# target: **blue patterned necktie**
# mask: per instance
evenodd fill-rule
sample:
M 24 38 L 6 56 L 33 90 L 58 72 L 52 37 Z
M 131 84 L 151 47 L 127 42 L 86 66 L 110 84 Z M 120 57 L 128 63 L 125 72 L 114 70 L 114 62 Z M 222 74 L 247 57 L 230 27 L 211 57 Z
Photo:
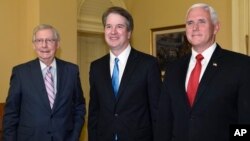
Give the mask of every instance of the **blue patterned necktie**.
M 118 58 L 115 58 L 114 68 L 113 69 L 112 80 L 112 84 L 115 96 L 117 96 L 118 91 L 119 87 L 119 68 L 118 64 L 119 60 Z

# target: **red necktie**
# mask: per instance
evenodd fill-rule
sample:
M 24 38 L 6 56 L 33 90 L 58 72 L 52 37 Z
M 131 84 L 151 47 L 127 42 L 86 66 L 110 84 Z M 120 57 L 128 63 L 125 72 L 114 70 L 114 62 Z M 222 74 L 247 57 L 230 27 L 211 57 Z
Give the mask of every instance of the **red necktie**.
M 196 94 L 199 83 L 200 74 L 202 65 L 201 66 L 201 61 L 204 57 L 200 54 L 199 53 L 196 57 L 196 64 L 190 75 L 189 82 L 188 80 L 187 93 L 188 98 L 191 108 L 193 105 L 193 104 Z

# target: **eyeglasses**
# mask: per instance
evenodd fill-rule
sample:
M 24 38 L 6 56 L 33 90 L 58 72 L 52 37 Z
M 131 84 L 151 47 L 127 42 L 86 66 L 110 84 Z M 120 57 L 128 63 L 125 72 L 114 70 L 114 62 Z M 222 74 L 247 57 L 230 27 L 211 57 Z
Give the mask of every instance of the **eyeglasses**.
M 57 40 L 55 39 L 35 39 L 34 42 L 36 45 L 42 45 L 45 41 L 45 44 L 50 45 L 54 45 Z

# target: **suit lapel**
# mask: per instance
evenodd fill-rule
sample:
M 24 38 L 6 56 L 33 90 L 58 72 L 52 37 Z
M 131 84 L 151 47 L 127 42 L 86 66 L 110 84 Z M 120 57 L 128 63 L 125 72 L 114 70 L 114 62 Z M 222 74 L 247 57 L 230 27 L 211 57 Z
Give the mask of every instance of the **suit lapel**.
M 51 110 L 49 103 L 49 102 L 45 86 L 43 77 L 39 61 L 39 59 L 34 60 L 31 64 L 30 68 L 31 72 L 31 78 L 33 79 L 33 83 L 38 91 L 38 94 L 41 98 L 42 103 L 43 103 L 48 110 Z
M 209 84 L 211 81 L 215 73 L 219 70 L 220 66 L 220 62 L 219 58 L 220 58 L 222 54 L 222 50 L 220 46 L 218 44 L 209 62 L 207 67 L 201 80 L 198 88 L 196 97 L 194 102 L 194 106 L 205 93 L 205 90 L 208 88 Z
M 180 71 L 179 73 L 176 73 L 181 75 L 175 77 L 179 77 L 180 77 L 179 79 L 177 78 L 176 81 L 180 80 L 179 81 L 179 82 L 176 84 L 180 86 L 180 93 L 183 94 L 183 100 L 185 104 L 186 108 L 187 106 L 187 112 L 190 108 L 190 107 L 186 91 L 186 89 L 185 85 L 187 72 L 189 63 L 191 56 L 191 54 L 189 54 L 184 58 L 184 62 L 183 60 L 181 65 L 180 66 L 179 72 Z M 186 71 L 183 71 L 184 70 Z
M 134 72 L 135 67 L 137 63 L 137 59 L 138 55 L 136 50 L 132 48 L 131 47 L 131 51 L 127 61 L 126 65 L 121 81 L 118 94 L 118 101 L 121 98 L 124 91 L 125 90 L 128 83 L 131 77 L 133 72 Z
M 103 63 L 100 63 L 103 65 L 99 68 L 101 68 L 105 74 L 103 75 L 102 75 L 104 82 L 108 82 L 103 84 L 103 85 L 107 85 L 103 87 L 108 89 L 104 90 L 108 92 L 107 93 L 109 97 L 108 99 L 113 99 L 111 100 L 115 103 L 117 100 L 117 98 L 116 98 L 113 90 L 112 81 L 110 70 L 110 56 L 109 54 L 105 56 L 103 60 Z
M 107 100 L 111 100 L 108 102 L 113 104 L 114 105 L 109 104 L 113 107 L 116 102 L 117 101 L 115 95 L 113 91 L 111 75 L 110 70 L 110 54 L 108 54 L 103 57 L 99 59 L 97 66 L 97 71 L 96 69 L 95 73 L 91 74 L 92 76 L 93 74 L 95 75 L 94 78 L 97 78 L 94 81 L 98 82 L 99 85 L 101 85 L 103 90 L 101 91 L 104 93 L 106 93 L 105 98 L 107 98 Z
M 64 63 L 62 63 L 62 61 L 56 58 L 56 65 L 57 69 L 56 67 L 57 79 L 57 91 L 55 100 L 52 110 L 55 111 L 55 110 L 58 106 L 60 100 L 62 96 L 63 89 L 64 87 L 63 88 L 64 84 L 62 83 L 65 83 L 65 78 L 66 76 L 64 75 L 68 74 L 63 72 L 67 70 L 64 67 Z

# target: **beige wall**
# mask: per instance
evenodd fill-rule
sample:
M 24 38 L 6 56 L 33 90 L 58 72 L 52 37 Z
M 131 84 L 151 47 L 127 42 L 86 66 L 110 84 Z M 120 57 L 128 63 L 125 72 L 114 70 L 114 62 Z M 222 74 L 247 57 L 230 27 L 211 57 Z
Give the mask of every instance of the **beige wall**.
M 32 30 L 38 23 L 48 23 L 53 25 L 58 29 L 62 36 L 61 48 L 58 57 L 77 63 L 77 29 L 76 12 L 77 8 L 75 0 L 21 0 L 0 0 L 0 18 L 3 20 L 0 23 L 1 32 L 0 37 L 1 41 L 0 44 L 1 48 L 0 65 L 0 79 L 1 77 L 0 86 L 0 102 L 4 102 L 7 95 L 7 91 L 9 86 L 9 80 L 12 67 L 20 63 L 33 59 L 35 55 L 32 48 L 31 39 Z M 170 26 L 184 23 L 186 11 L 190 5 L 199 1 L 195 0 L 187 0 L 189 1 L 177 0 L 173 1 L 169 0 L 158 0 L 150 1 L 152 0 L 144 1 L 126 0 L 126 5 L 133 16 L 135 21 L 135 29 L 133 35 L 133 43 L 134 47 L 149 54 L 150 52 L 150 29 L 158 27 Z M 201 1 L 212 5 L 217 11 L 219 15 L 221 23 L 221 30 L 217 36 L 218 41 L 224 48 L 231 49 L 231 1 L 225 0 L 216 1 L 212 0 L 205 0 Z
M 141 1 L 135 0 L 125 0 L 128 9 L 132 14 L 134 18 L 135 27 L 132 39 L 133 39 L 133 46 L 138 49 L 142 51 L 147 53 L 151 53 L 150 50 L 150 29 L 153 28 L 169 26 L 184 24 L 187 9 L 193 4 L 198 2 L 202 2 L 207 3 L 214 7 L 218 14 L 221 24 L 221 29 L 218 34 L 217 39 L 219 43 L 223 48 L 232 49 L 231 44 L 231 0 L 221 0 L 217 1 L 213 0 L 149 0 L 145 1 L 145 0 Z
M 1 50 L 0 61 L 0 102 L 1 102 L 5 101 L 5 97 L 6 97 L 10 74 L 11 68 L 14 64 L 20 60 L 20 50 L 18 47 L 20 43 L 19 38 L 19 23 L 20 19 L 19 12 L 19 4 L 15 1 L 4 0 L 0 0 L 0 20 L 1 18 L 0 27 L 0 32 L 1 30 L 0 38 L 0 46 Z
M 62 37 L 61 48 L 58 54 L 58 57 L 72 62 L 77 64 L 77 11 L 77 0 L 0 0 L 0 17 L 2 21 L 0 24 L 0 45 L 1 49 L 0 62 L 0 102 L 4 102 L 7 95 L 11 70 L 13 66 L 32 59 L 36 56 L 33 51 L 31 42 L 32 30 L 38 23 L 48 23 L 54 25 L 59 31 Z M 150 29 L 152 28 L 176 25 L 185 23 L 184 22 L 186 11 L 191 4 L 200 1 L 194 0 L 124 0 L 127 7 L 134 17 L 135 27 L 133 35 L 133 46 L 143 52 L 150 53 Z M 231 49 L 231 0 L 222 0 L 218 1 L 212 0 L 204 0 L 201 2 L 206 2 L 212 5 L 217 11 L 219 15 L 221 23 L 221 30 L 218 35 L 218 41 L 224 48 Z M 83 129 L 86 135 L 86 128 Z M 88 96 L 87 91 L 84 96 Z M 80 138 L 83 140 L 84 137 Z
M 46 23 L 54 25 L 59 31 L 62 37 L 61 48 L 58 54 L 58 57 L 72 62 L 77 64 L 77 21 L 76 12 L 77 8 L 76 4 L 76 0 L 14 0 L 0 0 L 0 17 L 2 21 L 0 24 L 1 31 L 0 38 L 1 40 L 0 45 L 1 49 L 0 62 L 0 102 L 4 102 L 6 98 L 9 85 L 9 81 L 11 73 L 11 70 L 13 66 L 27 61 L 35 58 L 35 54 L 32 47 L 31 41 L 32 31 L 34 27 L 38 24 L 42 23 Z
M 62 59 L 76 63 L 77 63 L 77 7 L 76 0 L 40 0 L 40 23 L 48 23 L 53 25 L 57 28 L 61 35 L 61 48 L 59 54 L 58 52 L 58 57 Z

